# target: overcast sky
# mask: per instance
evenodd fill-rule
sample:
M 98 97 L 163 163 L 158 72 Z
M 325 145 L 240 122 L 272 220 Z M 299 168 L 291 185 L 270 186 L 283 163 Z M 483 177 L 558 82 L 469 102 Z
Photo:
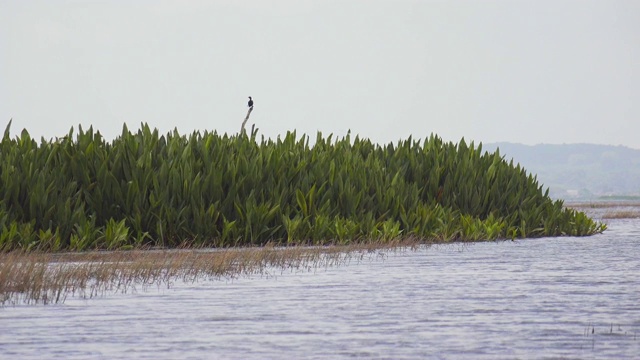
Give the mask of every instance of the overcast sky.
M 410 136 L 424 138 L 434 133 L 449 141 L 470 140 L 483 143 L 502 141 L 525 143 L 590 143 L 622 145 L 640 149 L 640 1 L 601 0 L 460 1 L 350 0 L 326 1 L 297 0 L 277 1 L 258 0 L 198 1 L 140 0 L 130 1 L 0 0 L 0 132 L 13 117 L 12 135 L 26 128 L 34 138 L 61 136 L 78 125 L 92 126 L 108 138 L 118 136 L 125 121 L 132 131 L 143 121 L 165 133 L 175 127 L 182 133 L 207 130 L 236 134 L 246 114 L 247 96 L 253 96 L 256 105 L 250 119 L 267 138 L 295 130 L 315 136 L 316 131 L 344 135 L 347 130 L 382 144 Z

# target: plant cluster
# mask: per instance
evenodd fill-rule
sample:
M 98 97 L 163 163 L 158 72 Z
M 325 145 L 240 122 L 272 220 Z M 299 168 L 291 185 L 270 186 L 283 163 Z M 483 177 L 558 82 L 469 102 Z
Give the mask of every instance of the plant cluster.
M 351 135 L 338 139 L 318 133 L 314 143 L 309 145 L 309 137 L 291 132 L 274 140 L 257 137 L 256 129 L 231 136 L 208 132 L 181 135 L 175 130 L 163 136 L 144 123 L 135 134 L 124 126 L 120 136 L 109 143 L 91 127 L 85 131 L 80 127 L 74 139 L 74 129 L 61 139 L 37 143 L 26 130 L 13 140 L 9 134 L 10 122 L 0 143 L 0 249 L 7 251 L 15 249 L 43 251 L 138 248 L 144 246 L 173 247 L 186 244 L 216 247 L 265 245 L 268 241 L 283 244 L 341 244 L 364 240 L 387 240 L 404 237 L 444 241 L 571 235 L 575 236 L 590 235 L 605 230 L 605 225 L 595 222 L 583 213 L 564 208 L 562 201 L 553 201 L 533 177 L 518 165 L 506 162 L 499 153 L 482 152 L 482 145 L 467 144 L 463 139 L 457 144 L 444 142 L 434 134 L 420 143 L 411 138 L 382 146 Z

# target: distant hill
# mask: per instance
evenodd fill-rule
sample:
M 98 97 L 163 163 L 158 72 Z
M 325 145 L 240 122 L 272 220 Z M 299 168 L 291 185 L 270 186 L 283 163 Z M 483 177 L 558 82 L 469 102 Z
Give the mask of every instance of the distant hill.
M 483 144 L 483 150 L 492 152 L 499 148 L 501 154 L 509 162 L 512 158 L 515 163 L 520 163 L 530 174 L 536 174 L 539 182 L 550 189 L 550 195 L 555 198 L 568 199 L 591 199 L 600 197 L 611 196 L 631 197 L 640 196 L 640 150 L 619 146 L 598 145 L 590 144 L 570 144 L 554 145 L 550 144 L 528 145 L 503 142 Z

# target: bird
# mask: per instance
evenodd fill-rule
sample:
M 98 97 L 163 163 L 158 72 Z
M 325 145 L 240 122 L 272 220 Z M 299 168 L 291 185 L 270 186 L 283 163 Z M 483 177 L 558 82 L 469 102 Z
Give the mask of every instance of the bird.
M 247 97 L 249 98 L 248 105 L 249 108 L 253 108 L 254 103 L 251 96 Z

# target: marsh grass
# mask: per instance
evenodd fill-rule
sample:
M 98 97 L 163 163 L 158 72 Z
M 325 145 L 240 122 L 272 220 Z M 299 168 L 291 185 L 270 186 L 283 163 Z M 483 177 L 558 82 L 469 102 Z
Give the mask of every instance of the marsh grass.
M 599 202 L 579 202 L 567 204 L 567 207 L 586 212 L 590 212 L 596 217 L 604 220 L 609 219 L 631 219 L 640 218 L 640 202 L 634 201 L 601 201 Z
M 601 209 L 605 208 L 628 207 L 640 207 L 640 201 L 603 201 L 599 202 L 581 202 L 569 203 L 565 204 L 567 207 L 575 209 Z
M 621 210 L 619 211 L 609 211 L 603 214 L 602 217 L 604 219 L 631 219 L 640 218 L 640 211 L 625 210 Z
M 316 269 L 344 265 L 353 260 L 360 261 L 369 258 L 384 256 L 389 251 L 402 251 L 416 248 L 422 243 L 412 239 L 373 242 L 344 246 L 309 247 L 280 247 L 268 246 L 256 248 L 227 249 L 221 250 L 199 249 L 130 251 L 72 253 L 27 253 L 18 251 L 0 254 L 0 305 L 24 303 L 31 304 L 40 303 L 44 304 L 61 303 L 68 297 L 92 298 L 111 293 L 127 293 L 141 288 L 145 290 L 152 286 L 169 287 L 176 281 L 193 282 L 211 279 L 229 279 L 252 275 L 271 276 L 273 271 L 312 271 Z
M 349 133 L 343 139 L 317 133 L 315 141 L 294 131 L 276 139 L 259 138 L 256 128 L 230 136 L 205 131 L 182 135 L 176 130 L 163 135 L 143 123 L 136 133 L 124 125 L 120 136 L 108 143 L 94 128 L 72 130 L 60 141 L 33 140 L 26 129 L 12 140 L 9 122 L 0 143 L 0 251 L 75 251 L 139 249 L 146 246 L 176 248 L 185 240 L 200 245 L 217 248 L 262 246 L 271 241 L 293 245 L 329 245 L 336 240 L 348 243 L 380 238 L 389 239 L 399 236 L 445 239 L 449 241 L 556 236 L 586 236 L 602 232 L 607 228 L 578 212 L 564 208 L 562 200 L 552 200 L 537 179 L 518 164 L 506 161 L 500 153 L 483 151 L 482 144 L 446 142 L 434 134 L 423 140 L 409 139 L 382 145 Z

